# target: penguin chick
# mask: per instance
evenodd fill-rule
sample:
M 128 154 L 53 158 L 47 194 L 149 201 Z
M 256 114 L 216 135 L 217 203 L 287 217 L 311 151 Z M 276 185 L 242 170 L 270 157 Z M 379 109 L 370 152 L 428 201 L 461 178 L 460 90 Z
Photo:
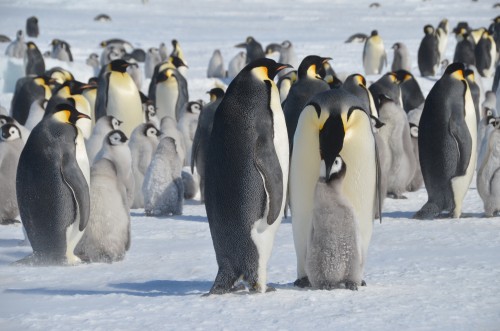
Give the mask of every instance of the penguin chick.
M 420 107 L 410 111 L 407 115 L 408 117 L 408 121 L 410 126 L 410 130 L 411 140 L 413 148 L 412 148 L 416 163 L 415 162 L 416 167 L 415 172 L 413 178 L 407 188 L 408 192 L 415 192 L 423 186 L 423 177 L 420 165 L 419 151 L 418 144 L 418 135 L 420 118 L 423 110 L 423 104 Z
M 147 216 L 158 216 L 181 215 L 182 211 L 184 195 L 184 189 L 181 176 L 182 166 L 181 160 L 178 153 L 174 139 L 169 137 L 163 137 L 160 141 L 150 164 L 145 175 L 142 189 L 144 197 L 144 208 Z
M 24 36 L 22 30 L 18 30 L 16 35 L 16 39 L 9 44 L 6 49 L 5 54 L 6 56 L 11 57 L 23 59 L 27 48 L 25 42 Z
M 411 71 L 411 59 L 409 51 L 407 47 L 404 43 L 400 42 L 396 42 L 392 47 L 394 51 L 394 55 L 392 64 L 391 69 L 394 72 L 400 70 L 404 70 Z
M 116 118 L 112 116 L 105 116 L 98 119 L 93 129 L 92 134 L 85 142 L 87 153 L 89 159 L 89 163 L 92 165 L 95 158 L 98 153 L 101 149 L 103 144 L 104 139 L 110 132 L 114 130 L 118 130 L 122 122 Z
M 315 203 L 313 212 L 312 227 L 307 249 L 306 264 L 306 272 L 312 287 L 329 290 L 343 286 L 348 289 L 356 291 L 362 280 L 361 267 L 361 252 L 358 222 L 355 217 L 353 207 L 343 193 L 342 186 L 347 167 L 339 155 L 335 160 L 327 179 L 320 179 L 316 186 L 315 193 Z
M 238 74 L 245 66 L 247 61 L 247 57 L 245 52 L 240 52 L 234 56 L 230 61 L 228 65 L 227 76 L 227 78 L 231 80 L 235 78 Z
M 103 141 L 103 146 L 100 153 L 100 158 L 95 161 L 91 169 L 90 201 L 91 205 L 89 220 L 85 233 L 74 251 L 82 260 L 90 262 L 105 262 L 109 263 L 122 260 L 130 247 L 130 231 L 129 194 L 134 185 L 131 173 L 131 158 L 130 151 L 126 143 L 127 139 L 124 133 L 118 130 L 112 130 Z
M 160 53 L 159 52 L 158 48 L 149 48 L 146 54 L 145 64 L 144 69 L 145 77 L 148 78 L 152 78 L 154 71 L 155 66 L 160 63 L 162 62 Z
M 207 78 L 219 78 L 221 79 L 225 77 L 226 73 L 224 66 L 222 55 L 219 49 L 215 49 L 212 56 L 210 59 L 207 70 Z
M 495 128 L 487 139 L 488 141 L 488 149 L 477 174 L 477 188 L 484 205 L 485 217 L 492 217 L 500 211 L 500 133 L 499 122 L 498 118 L 495 122 Z

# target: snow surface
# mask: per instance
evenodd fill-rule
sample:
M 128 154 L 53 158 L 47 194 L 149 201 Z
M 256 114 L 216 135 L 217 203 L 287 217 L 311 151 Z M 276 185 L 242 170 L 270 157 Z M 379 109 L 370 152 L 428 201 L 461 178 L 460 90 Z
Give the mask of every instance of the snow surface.
M 9 265 L 31 253 L 31 248 L 19 245 L 23 237 L 21 225 L 0 226 L 0 330 L 237 330 L 500 330 L 500 219 L 482 219 L 483 207 L 473 183 L 466 197 L 463 210 L 469 218 L 428 221 L 411 220 L 412 215 L 426 202 L 426 190 L 406 194 L 409 200 L 385 200 L 383 224 L 375 223 L 365 275 L 368 286 L 353 292 L 346 290 L 325 291 L 296 289 L 292 284 L 296 277 L 294 249 L 290 219 L 284 221 L 278 231 L 268 270 L 268 280 L 278 289 L 274 293 L 249 295 L 245 292 L 220 296 L 200 297 L 211 288 L 217 268 L 204 206 L 194 200 L 186 202 L 183 216 L 164 218 L 147 218 L 141 210 L 132 210 L 132 246 L 124 261 L 112 264 L 85 264 L 72 267 L 30 267 Z M 75 1 L 53 0 L 0 0 L 0 32 L 13 38 L 18 29 L 24 29 L 26 18 L 35 14 L 39 19 L 40 37 L 34 40 L 44 53 L 53 37 L 71 43 L 75 63 L 67 64 L 54 60 L 46 60 L 47 68 L 57 65 L 69 68 L 80 81 L 92 77 L 92 69 L 84 64 L 90 52 L 101 53 L 97 43 L 108 38 L 123 38 L 142 48 L 157 47 L 163 41 L 171 51 L 170 40 L 176 38 L 181 44 L 189 65 L 188 82 L 191 99 L 207 99 L 205 92 L 214 86 L 215 81 L 206 78 L 206 67 L 214 49 L 220 47 L 226 64 L 240 50 L 232 47 L 251 35 L 263 44 L 292 40 L 299 59 L 309 54 L 333 57 L 332 65 L 337 72 L 362 72 L 362 44 L 343 44 L 346 38 L 356 32 L 368 33 L 376 28 L 384 39 L 390 64 L 392 60 L 392 44 L 400 40 L 406 43 L 412 55 L 414 73 L 426 95 L 436 79 L 421 79 L 418 74 L 416 56 L 425 23 L 436 25 L 444 17 L 449 19 L 451 29 L 460 21 L 468 21 L 472 27 L 487 26 L 500 10 L 491 8 L 495 1 L 415 0 L 380 0 L 381 8 L 369 9 L 371 1 L 285 0 L 150 1 L 146 6 L 138 0 L 97 0 Z M 2 55 L 0 59 L 0 104 L 8 109 L 16 76 L 22 62 L 7 59 Z M 105 12 L 113 18 L 111 23 L 94 22 L 93 17 Z M 450 35 L 446 55 L 452 59 L 455 43 L 454 37 Z M 482 81 L 485 88 L 491 88 L 491 79 Z M 8 44 L 0 44 L 1 55 Z M 367 79 L 372 82 L 379 77 L 371 76 Z M 148 79 L 142 89 L 147 90 Z

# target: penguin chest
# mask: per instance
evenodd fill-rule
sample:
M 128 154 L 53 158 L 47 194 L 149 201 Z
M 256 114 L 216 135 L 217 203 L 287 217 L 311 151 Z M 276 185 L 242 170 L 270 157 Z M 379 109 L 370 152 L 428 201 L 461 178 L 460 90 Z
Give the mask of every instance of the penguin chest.
M 134 128 L 138 125 L 143 122 L 142 107 L 138 90 L 132 79 L 128 74 L 124 74 L 112 72 L 109 79 L 108 95 L 107 110 L 107 114 L 115 117 L 123 122 L 120 128 L 128 137 Z
M 157 115 L 159 119 L 161 119 L 166 116 L 170 117 L 177 120 L 176 115 L 176 105 L 179 95 L 178 85 L 175 79 L 169 79 L 164 82 L 157 84 L 156 91 L 156 97 Z

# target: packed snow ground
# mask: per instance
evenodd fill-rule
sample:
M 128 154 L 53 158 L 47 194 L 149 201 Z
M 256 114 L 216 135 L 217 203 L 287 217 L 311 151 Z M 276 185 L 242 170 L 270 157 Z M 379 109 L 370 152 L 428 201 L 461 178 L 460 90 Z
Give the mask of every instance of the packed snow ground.
M 278 231 L 268 270 L 268 279 L 277 288 L 276 292 L 252 295 L 243 292 L 221 296 L 201 297 L 211 287 L 217 268 L 204 206 L 195 200 L 186 202 L 183 216 L 164 218 L 149 218 L 140 210 L 132 210 L 132 246 L 124 261 L 112 264 L 85 264 L 73 267 L 30 267 L 9 265 L 31 253 L 31 248 L 19 245 L 23 237 L 21 225 L 0 226 L 0 330 L 127 330 L 150 329 L 185 330 L 445 330 L 500 330 L 500 219 L 482 219 L 483 206 L 475 188 L 475 180 L 464 201 L 464 211 L 469 218 L 428 221 L 411 220 L 412 215 L 426 202 L 426 189 L 407 194 L 408 200 L 385 200 L 383 224 L 376 221 L 364 278 L 369 285 L 354 292 L 343 290 L 327 291 L 298 289 L 291 286 L 296 277 L 294 249 L 290 219 L 284 220 Z M 138 0 L 110 1 L 0 0 L 0 33 L 13 37 L 18 29 L 24 29 L 26 18 L 35 14 L 39 19 L 41 34 L 35 41 L 43 53 L 53 38 L 63 39 L 71 44 L 75 62 L 69 65 L 55 60 L 46 60 L 47 68 L 57 65 L 70 69 L 79 80 L 87 80 L 93 72 L 84 62 L 90 52 L 100 52 L 98 42 L 115 37 L 131 41 L 134 46 L 146 49 L 177 38 L 183 48 L 189 65 L 188 83 L 191 99 L 206 98 L 205 92 L 214 86 L 214 81 L 206 78 L 206 67 L 214 49 L 220 47 L 226 63 L 240 50 L 232 47 L 251 35 L 264 45 L 289 39 L 293 42 L 299 59 L 309 54 L 333 57 L 332 65 L 337 72 L 363 73 L 361 59 L 363 44 L 343 44 L 346 38 L 356 32 L 368 33 L 376 28 L 384 39 L 390 65 L 392 58 L 391 44 L 398 41 L 405 41 L 412 54 L 414 73 L 426 95 L 434 83 L 433 79 L 420 79 L 415 56 L 426 23 L 436 25 L 444 17 L 449 19 L 451 29 L 459 21 L 468 21 L 472 27 L 487 26 L 500 10 L 492 8 L 494 1 L 454 1 L 386 0 L 376 9 L 368 9 L 369 1 L 259 0 L 175 1 L 152 0 L 145 6 Z M 9 109 L 14 79 L 23 61 L 11 61 L 0 55 L 0 104 Z M 93 17 L 101 13 L 109 14 L 113 21 L 109 23 L 94 23 Z M 452 58 L 455 44 L 454 37 L 450 35 L 446 57 Z M 483 80 L 484 88 L 491 88 L 491 80 Z M 0 44 L 0 54 L 4 53 L 6 44 Z

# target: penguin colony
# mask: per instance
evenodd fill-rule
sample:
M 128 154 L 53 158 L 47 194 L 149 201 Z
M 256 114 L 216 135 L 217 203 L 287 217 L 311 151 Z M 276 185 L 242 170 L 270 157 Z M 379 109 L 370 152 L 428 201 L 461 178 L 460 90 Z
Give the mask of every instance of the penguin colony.
M 404 193 L 425 187 L 429 199 L 415 215 L 414 219 L 461 218 L 464 198 L 477 168 L 477 189 L 484 204 L 485 218 L 500 214 L 500 163 L 499 70 L 500 16 L 487 28 L 473 29 L 465 22 L 459 22 L 452 31 L 446 18 L 435 27 L 427 23 L 423 28 L 424 35 L 418 50 L 411 50 L 400 40 L 392 45 L 394 54 L 390 72 L 384 72 L 388 60 L 382 37 L 376 29 L 369 34 L 355 33 L 345 41 L 364 43 L 361 63 L 366 75 L 381 75 L 370 85 L 362 74 L 337 75 L 327 57 L 311 54 L 298 61 L 292 41 L 263 45 L 251 36 L 234 47 L 243 48 L 225 66 L 221 51 L 216 48 L 208 62 L 207 77 L 218 83 L 208 92 L 210 101 L 189 100 L 186 57 L 178 40 L 171 40 L 171 53 L 164 42 L 145 51 L 120 38 L 101 41 L 102 54 L 91 53 L 86 61 L 96 75 L 87 82 L 77 81 L 70 72 L 59 67 L 45 68 L 45 56 L 65 62 L 74 62 L 69 42 L 53 38 L 50 51 L 43 54 L 32 40 L 26 42 L 22 29 L 6 49 L 5 56 L 24 59 L 25 76 L 17 80 L 9 111 L 0 108 L 0 224 L 7 225 L 21 220 L 34 253 L 17 262 L 39 265 L 122 261 L 131 244 L 130 208 L 143 209 L 146 216 L 182 215 L 184 199 L 198 198 L 205 206 L 219 271 L 209 294 L 220 294 L 248 289 L 260 293 L 274 290 L 267 283 L 267 264 L 271 254 L 274 238 L 284 213 L 290 209 L 297 262 L 296 286 L 325 289 L 344 288 L 354 290 L 365 284 L 364 269 L 375 217 L 381 219 L 384 198 L 405 199 Z M 417 67 L 412 67 L 412 53 L 417 54 L 419 76 L 437 79 L 428 96 L 424 96 L 414 75 Z M 40 33 L 38 17 L 29 17 L 26 22 L 26 36 L 36 39 Z M 457 42 L 452 61 L 445 57 L 449 34 L 454 32 Z M 481 77 L 494 77 L 492 91 L 482 91 Z M 95 18 L 98 23 L 112 20 L 103 13 Z M 279 54 L 278 62 L 267 58 Z M 150 79 L 150 86 L 143 86 L 144 79 Z

